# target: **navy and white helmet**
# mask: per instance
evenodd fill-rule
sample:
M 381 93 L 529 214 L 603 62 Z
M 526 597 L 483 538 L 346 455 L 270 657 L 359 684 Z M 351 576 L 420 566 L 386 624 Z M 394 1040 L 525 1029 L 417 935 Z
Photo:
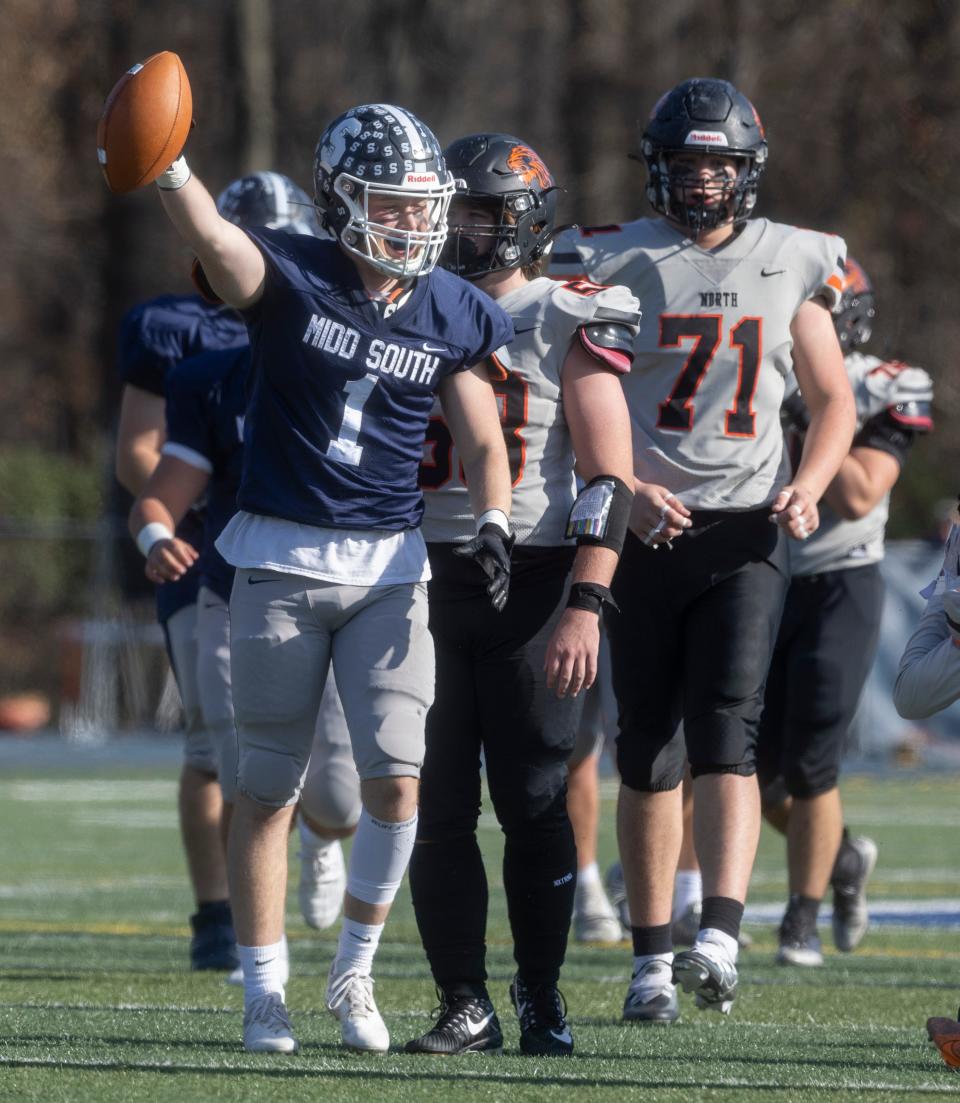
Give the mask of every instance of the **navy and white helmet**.
M 385 104 L 368 104 L 355 107 L 331 123 L 318 140 L 314 165 L 315 197 L 325 227 L 333 233 L 344 248 L 386 275 L 404 278 L 425 274 L 435 267 L 447 234 L 447 211 L 455 188 L 435 135 L 415 116 L 401 107 Z M 423 229 L 407 229 L 375 223 L 370 214 L 370 200 L 375 196 L 424 204 Z
M 845 262 L 840 301 L 833 313 L 834 324 L 841 347 L 845 354 L 866 344 L 870 338 L 876 313 L 876 297 L 872 283 L 861 265 L 849 255 Z
M 559 190 L 545 163 L 533 149 L 519 138 L 500 133 L 479 133 L 459 139 L 444 149 L 444 157 L 457 185 L 457 200 L 467 199 L 492 213 L 493 225 L 460 225 L 450 231 L 441 262 L 444 267 L 466 279 L 475 279 L 492 272 L 534 264 L 547 253 L 556 230 L 556 209 Z M 480 249 L 476 241 L 485 238 L 493 239 L 490 248 Z
M 658 100 L 642 132 L 640 149 L 648 170 L 647 198 L 655 210 L 676 222 L 696 230 L 711 229 L 733 217 L 734 222 L 744 221 L 751 215 L 756 201 L 758 182 L 766 163 L 768 150 L 762 123 L 752 103 L 728 81 L 710 78 L 692 78 L 679 84 Z M 672 154 L 691 153 L 714 153 L 737 160 L 738 168 L 737 178 L 725 196 L 725 201 L 713 207 L 706 206 L 704 196 L 685 195 L 685 182 L 689 187 L 689 178 L 669 170 Z
M 236 179 L 221 192 L 216 201 L 217 208 L 222 217 L 239 226 L 283 229 L 288 232 L 320 237 L 321 231 L 315 208 L 308 195 L 287 176 L 275 172 L 265 171 L 251 174 Z

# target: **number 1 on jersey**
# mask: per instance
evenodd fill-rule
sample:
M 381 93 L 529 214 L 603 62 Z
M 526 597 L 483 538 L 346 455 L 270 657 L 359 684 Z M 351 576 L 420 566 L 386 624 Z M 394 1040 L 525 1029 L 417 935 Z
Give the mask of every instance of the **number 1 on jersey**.
M 367 374 L 357 379 L 348 380 L 344 388 L 346 399 L 338 437 L 331 440 L 326 449 L 326 456 L 332 460 L 359 467 L 364 448 L 358 444 L 358 440 L 364 407 L 378 381 L 378 377 L 371 374 Z
M 657 427 L 675 431 L 690 431 L 693 427 L 695 415 L 693 400 L 721 342 L 722 315 L 660 315 L 660 348 L 677 347 L 683 339 L 692 339 L 695 343 L 666 400 L 658 405 Z M 731 328 L 729 341 L 730 347 L 739 349 L 739 369 L 733 404 L 726 412 L 724 429 L 727 436 L 752 438 L 755 434 L 755 415 L 752 405 L 758 381 L 762 350 L 762 318 L 744 317 Z

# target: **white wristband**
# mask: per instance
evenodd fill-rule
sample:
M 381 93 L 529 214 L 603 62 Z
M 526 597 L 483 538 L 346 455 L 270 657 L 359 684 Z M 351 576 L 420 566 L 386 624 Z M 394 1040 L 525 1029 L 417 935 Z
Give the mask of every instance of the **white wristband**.
M 477 533 L 486 524 L 492 524 L 501 529 L 505 536 L 509 535 L 509 520 L 506 514 L 500 509 L 493 508 L 486 511 L 478 518 L 476 523 Z
M 192 173 L 183 155 L 171 164 L 156 180 L 157 186 L 164 190 L 177 190 L 184 186 L 191 177 Z
M 156 542 L 163 539 L 174 539 L 174 534 L 165 524 L 158 522 L 147 523 L 136 536 L 136 543 L 143 556 L 147 557 Z

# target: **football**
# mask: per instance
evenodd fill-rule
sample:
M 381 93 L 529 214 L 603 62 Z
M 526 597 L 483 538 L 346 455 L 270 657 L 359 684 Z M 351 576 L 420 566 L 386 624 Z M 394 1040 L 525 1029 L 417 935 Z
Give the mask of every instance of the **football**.
M 186 71 L 178 55 L 167 50 L 155 54 L 128 70 L 115 85 L 104 104 L 97 131 L 97 156 L 108 187 L 115 193 L 127 193 L 152 182 L 181 154 L 192 123 L 192 95 Z

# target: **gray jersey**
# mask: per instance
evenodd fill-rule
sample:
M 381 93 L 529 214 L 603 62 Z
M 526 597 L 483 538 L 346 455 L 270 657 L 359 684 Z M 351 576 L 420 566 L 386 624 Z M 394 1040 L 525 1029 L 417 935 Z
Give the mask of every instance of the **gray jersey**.
M 907 403 L 922 401 L 928 404 L 932 396 L 932 381 L 926 371 L 897 362 L 887 362 L 873 356 L 853 351 L 844 360 L 856 403 L 858 433 L 853 446 L 875 447 L 889 453 L 902 464 L 915 432 L 930 429 L 929 417 L 903 420 L 896 411 Z M 827 571 L 853 568 L 880 561 L 884 555 L 884 541 L 890 498 L 888 492 L 868 514 L 855 520 L 844 520 L 824 501 L 819 502 L 820 526 L 805 542 L 791 540 L 788 544 L 792 575 L 809 576 Z M 788 388 L 796 382 L 791 378 Z
M 715 253 L 706 251 L 661 219 L 642 219 L 625 225 L 573 231 L 557 241 L 550 274 L 564 276 L 585 273 L 591 280 L 624 282 L 639 298 L 644 314 L 633 369 L 623 382 L 633 424 L 635 472 L 639 479 L 668 487 L 690 508 L 745 510 L 767 506 L 790 477 L 779 414 L 786 378 L 792 367 L 790 324 L 803 302 L 822 295 L 832 309 L 839 298 L 846 247 L 841 238 L 758 219 L 747 223 L 737 237 Z
M 613 312 L 636 331 L 639 326 L 639 304 L 625 287 L 603 287 L 581 280 L 567 285 L 542 276 L 496 300 L 513 319 L 516 335 L 513 342 L 493 356 L 493 384 L 500 406 L 512 479 L 511 526 L 521 544 L 548 546 L 564 545 L 567 516 L 575 498 L 574 451 L 562 406 L 562 369 L 576 331 Z M 420 476 L 426 506 L 421 531 L 429 542 L 457 542 L 474 536 L 475 524 L 460 462 L 438 403 L 432 415 Z

